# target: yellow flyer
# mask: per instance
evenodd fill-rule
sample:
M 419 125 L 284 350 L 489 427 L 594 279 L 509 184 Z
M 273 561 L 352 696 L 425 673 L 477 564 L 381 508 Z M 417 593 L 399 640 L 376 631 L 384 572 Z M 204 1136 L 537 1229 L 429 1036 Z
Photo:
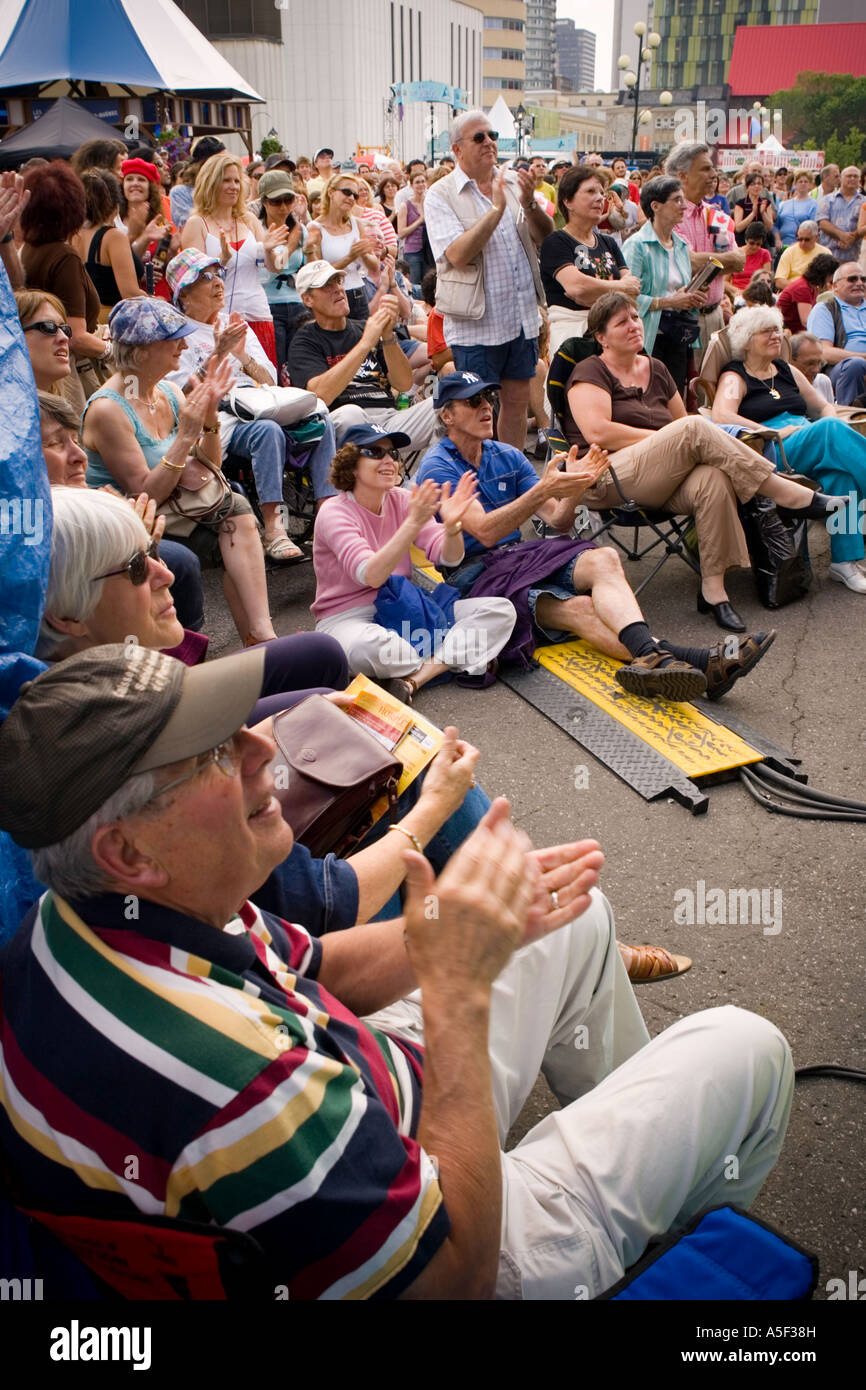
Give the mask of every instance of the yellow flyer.
M 344 707 L 346 713 L 357 720 L 403 764 L 403 772 L 398 783 L 398 791 L 401 795 L 440 750 L 443 740 L 443 732 L 413 709 L 398 700 L 365 676 L 358 674 L 345 691 L 353 697 L 353 704 Z M 387 808 L 387 799 L 383 797 L 373 808 L 373 821 L 378 820 Z

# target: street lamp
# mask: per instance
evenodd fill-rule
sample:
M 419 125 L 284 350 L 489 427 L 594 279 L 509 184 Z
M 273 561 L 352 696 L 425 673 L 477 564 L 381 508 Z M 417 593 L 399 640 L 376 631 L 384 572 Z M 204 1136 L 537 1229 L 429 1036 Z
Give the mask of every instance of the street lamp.
M 634 99 L 634 110 L 632 130 L 631 158 L 634 162 L 637 143 L 638 123 L 646 124 L 640 114 L 639 107 L 642 70 L 644 64 L 650 65 L 654 51 L 661 44 L 661 36 L 654 31 L 647 33 L 647 25 L 639 20 L 633 27 L 633 31 L 638 40 L 637 58 L 633 68 L 626 54 L 618 59 L 617 67 L 623 72 L 623 82 L 628 91 L 628 99 Z
M 527 115 L 526 111 L 521 101 L 514 114 L 514 122 L 516 138 L 516 150 L 518 159 L 521 158 L 523 137 L 527 122 Z

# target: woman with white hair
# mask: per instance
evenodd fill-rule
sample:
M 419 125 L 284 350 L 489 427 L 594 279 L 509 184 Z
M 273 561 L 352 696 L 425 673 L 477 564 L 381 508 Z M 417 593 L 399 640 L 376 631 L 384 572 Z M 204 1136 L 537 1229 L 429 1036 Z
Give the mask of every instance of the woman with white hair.
M 142 647 L 167 651 L 189 666 L 203 661 L 208 639 L 190 640 L 178 618 L 169 588 L 175 577 L 160 554 L 163 519 L 112 494 L 74 486 L 52 487 L 53 519 L 49 576 L 35 655 L 50 664 L 98 645 L 132 642 Z M 293 705 L 312 693 L 329 694 L 346 686 L 348 674 L 342 649 L 336 640 L 321 633 L 301 633 L 267 642 L 261 694 L 251 722 L 257 722 Z
M 857 563 L 864 559 L 864 539 L 861 529 L 866 502 L 866 439 L 840 419 L 798 368 L 781 359 L 783 327 L 781 314 L 775 309 L 757 307 L 739 312 L 730 322 L 728 333 L 734 359 L 722 369 L 713 406 L 713 419 L 720 424 L 739 425 L 749 430 L 757 423 L 777 430 L 783 439 L 786 458 L 793 469 L 817 480 L 823 489 L 847 499 L 848 505 L 828 520 L 831 544 L 830 578 L 857 593 L 866 593 L 866 577 Z M 807 418 L 810 411 L 815 418 L 811 423 Z

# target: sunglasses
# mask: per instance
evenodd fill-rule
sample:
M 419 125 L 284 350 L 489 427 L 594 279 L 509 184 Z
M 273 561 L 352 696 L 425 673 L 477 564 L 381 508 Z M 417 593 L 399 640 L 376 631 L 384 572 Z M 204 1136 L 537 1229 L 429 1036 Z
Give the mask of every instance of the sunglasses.
M 213 281 L 214 279 L 225 280 L 226 276 L 226 271 L 223 267 L 219 267 L 213 270 L 205 270 L 200 273 L 195 284 L 200 281 L 209 282 Z
M 862 283 L 866 284 L 866 275 L 851 275 L 842 278 L 849 283 Z
M 395 452 L 392 447 L 371 445 L 367 446 L 359 447 L 359 455 L 379 461 L 389 458 L 396 457 Z
M 123 574 L 127 575 L 134 586 L 139 586 L 145 582 L 148 572 L 148 561 L 152 559 L 159 562 L 158 541 L 151 541 L 147 550 L 137 552 L 126 565 L 121 568 L 95 577 L 91 582 L 96 582 L 105 578 Z
M 288 193 L 286 194 L 267 198 L 264 200 L 270 204 L 276 205 L 294 201 L 295 195 L 294 193 Z
M 345 196 L 357 200 L 360 195 L 358 191 L 350 190 L 346 188 L 341 188 L 336 190 Z
M 147 805 L 175 788 L 188 782 L 214 765 L 226 776 L 236 776 L 238 755 L 234 737 L 232 739 L 198 755 L 195 767 L 190 771 L 164 785 L 144 804 Z
M 497 398 L 496 393 L 491 390 L 487 390 L 476 394 L 472 396 L 463 398 L 463 402 L 473 409 L 477 409 L 486 404 L 494 408 L 497 403 Z
M 469 138 L 472 142 L 481 145 L 487 137 L 494 143 L 498 141 L 499 133 L 491 129 L 477 132 Z
M 47 336 L 55 337 L 58 332 L 63 334 L 67 339 L 71 338 L 72 332 L 70 325 L 66 323 L 57 323 L 53 321 L 39 321 L 24 327 L 23 332 L 37 331 Z

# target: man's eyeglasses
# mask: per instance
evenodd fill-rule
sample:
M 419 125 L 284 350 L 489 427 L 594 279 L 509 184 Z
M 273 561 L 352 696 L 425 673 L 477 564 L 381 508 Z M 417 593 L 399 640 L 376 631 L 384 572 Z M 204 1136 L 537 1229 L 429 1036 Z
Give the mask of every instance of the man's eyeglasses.
M 149 804 L 171 790 L 190 781 L 208 768 L 215 766 L 226 776 L 235 776 L 237 771 L 237 751 L 235 737 L 197 756 L 195 767 L 190 771 L 170 781 L 158 789 L 145 805 Z
M 359 455 L 379 461 L 389 458 L 395 458 L 395 452 L 391 447 L 382 445 L 382 446 L 369 445 L 359 447 Z
M 69 340 L 72 335 L 72 330 L 69 324 L 47 321 L 38 321 L 24 327 L 23 332 L 37 331 L 44 335 L 54 337 L 59 332 L 63 334 Z
M 866 275 L 851 275 L 844 277 L 840 277 L 849 283 L 862 283 L 866 284 Z
M 490 130 L 476 131 L 471 137 L 463 137 L 470 139 L 472 142 L 480 145 L 488 138 L 495 143 L 498 141 L 499 135 L 498 131 Z
M 497 403 L 497 394 L 491 390 L 488 390 L 469 397 L 464 397 L 462 401 L 473 409 L 477 409 L 486 404 L 494 408 Z
M 345 196 L 357 200 L 360 196 L 359 192 L 357 191 L 346 188 L 341 188 L 336 190 Z
M 158 541 L 152 541 L 146 551 L 136 552 L 126 565 L 119 569 L 94 577 L 92 582 L 122 574 L 127 574 L 133 586 L 139 586 L 145 582 L 148 572 L 148 564 L 149 558 L 159 562 Z

